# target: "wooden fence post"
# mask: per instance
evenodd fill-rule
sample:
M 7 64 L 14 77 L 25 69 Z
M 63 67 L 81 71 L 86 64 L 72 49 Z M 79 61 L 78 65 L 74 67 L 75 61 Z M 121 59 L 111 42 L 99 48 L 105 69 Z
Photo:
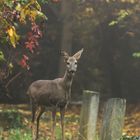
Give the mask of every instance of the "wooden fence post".
M 106 104 L 103 116 L 103 123 L 101 129 L 101 131 L 100 140 L 120 140 L 120 139 L 122 135 L 122 130 L 124 122 L 125 111 L 126 107 L 126 100 L 124 99 L 116 98 L 112 98 L 111 100 L 110 98 Z
M 99 94 L 98 92 L 90 91 L 85 90 L 84 92 L 83 90 L 83 102 L 81 111 L 80 122 L 79 136 L 79 140 L 94 140 L 95 135 L 96 131 L 96 124 L 98 112 L 99 100 Z

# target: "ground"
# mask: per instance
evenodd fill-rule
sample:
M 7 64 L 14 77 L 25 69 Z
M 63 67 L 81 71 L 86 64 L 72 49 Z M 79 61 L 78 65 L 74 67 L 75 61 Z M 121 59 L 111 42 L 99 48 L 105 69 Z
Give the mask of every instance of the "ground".
M 31 113 L 29 105 L 22 104 L 18 105 L 13 105 L 1 104 L 0 107 L 0 140 L 31 140 Z M 125 121 L 123 132 L 123 135 L 133 136 L 137 136 L 140 135 L 140 104 L 129 104 L 127 105 Z M 65 133 L 67 140 L 76 140 L 78 135 L 80 116 L 80 111 L 81 107 L 79 107 L 73 106 L 68 109 L 66 113 L 65 120 L 66 128 Z M 39 136 L 40 134 L 40 140 L 49 140 L 49 139 L 51 135 L 51 113 L 47 112 L 42 115 L 40 125 L 40 131 Z M 57 113 L 57 123 L 56 132 L 57 140 L 61 140 L 60 118 L 60 114 L 58 113 Z M 101 104 L 100 108 L 97 126 L 97 129 L 99 129 L 101 125 L 102 111 L 102 106 Z

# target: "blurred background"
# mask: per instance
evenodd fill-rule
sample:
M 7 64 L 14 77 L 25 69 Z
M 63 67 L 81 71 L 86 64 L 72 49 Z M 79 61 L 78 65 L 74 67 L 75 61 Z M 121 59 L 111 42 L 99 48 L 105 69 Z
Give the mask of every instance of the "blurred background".
M 127 104 L 124 129 L 123 130 L 123 135 L 138 136 L 140 133 L 140 52 L 140 0 L 37 0 L 1 0 L 0 5 L 0 90 L 0 125 L 0 138 L 5 140 L 9 139 L 16 140 L 22 139 L 31 140 L 31 132 L 30 127 L 31 113 L 27 105 L 28 99 L 26 92 L 29 86 L 33 81 L 41 79 L 55 79 L 55 78 L 64 76 L 65 66 L 61 53 L 62 49 L 72 55 L 83 47 L 84 51 L 78 63 L 78 69 L 74 78 L 72 89 L 72 101 L 79 103 L 78 101 L 82 101 L 82 96 L 83 90 L 92 90 L 100 93 L 100 104 L 97 129 L 99 130 L 101 125 L 101 121 L 104 103 L 110 98 L 124 98 L 127 100 Z M 77 135 L 79 127 L 80 112 L 81 106 L 71 106 L 66 116 L 66 123 L 67 127 L 66 131 L 68 139 L 74 139 Z M 50 137 L 51 136 L 50 125 L 50 118 L 47 117 L 48 113 L 41 123 L 41 136 L 46 138 L 46 131 Z M 61 136 L 60 129 L 57 128 L 57 137 Z M 46 120 L 49 122 L 46 128 L 45 124 Z
M 26 102 L 26 98 L 25 94 L 30 83 L 39 79 L 53 79 L 57 77 L 61 77 L 63 75 L 65 68 L 63 64 L 63 58 L 61 58 L 60 51 L 63 50 L 67 51 L 71 55 L 80 49 L 84 47 L 84 52 L 78 65 L 78 70 L 76 74 L 72 88 L 72 96 L 73 100 L 81 100 L 82 94 L 82 90 L 86 89 L 90 90 L 99 91 L 103 100 L 112 97 L 122 97 L 127 99 L 127 101 L 136 102 L 140 101 L 140 36 L 140 32 L 139 28 L 140 20 L 140 4 L 139 0 L 66 0 L 52 0 L 48 1 L 39 1 L 43 12 L 49 20 L 40 22 L 40 26 L 42 29 L 43 35 L 39 42 L 40 46 L 29 62 L 30 66 L 30 70 L 23 70 L 16 66 L 15 66 L 11 75 L 1 80 L 0 88 L 1 92 L 0 97 L 0 101 L 22 102 Z M 22 33 L 28 30 L 28 26 L 20 29 L 21 34 Z M 21 71 L 21 73 L 9 83 L 10 79 Z M 8 83 L 8 93 L 4 86 Z M 6 52 L 6 51 L 6 47 L 2 49 Z

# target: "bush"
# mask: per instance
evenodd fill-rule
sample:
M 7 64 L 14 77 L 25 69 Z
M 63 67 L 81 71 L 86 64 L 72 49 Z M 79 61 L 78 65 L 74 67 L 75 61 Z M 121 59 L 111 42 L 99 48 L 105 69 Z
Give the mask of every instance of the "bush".
M 7 129 L 12 128 L 22 127 L 22 122 L 21 124 L 22 117 L 20 113 L 18 111 L 14 110 L 8 110 L 0 112 L 0 123 L 3 129 Z
M 20 130 L 22 129 L 11 129 L 10 133 L 9 134 L 9 140 L 31 140 L 31 133 L 29 131 L 25 131 L 27 132 Z

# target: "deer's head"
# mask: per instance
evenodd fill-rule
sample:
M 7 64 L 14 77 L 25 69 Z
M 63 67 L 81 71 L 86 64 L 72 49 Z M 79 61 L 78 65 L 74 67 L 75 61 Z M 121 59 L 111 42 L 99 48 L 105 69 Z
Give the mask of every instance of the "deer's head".
M 68 73 L 72 74 L 73 75 L 74 75 L 77 69 L 77 63 L 80 58 L 83 51 L 83 49 L 82 49 L 76 53 L 72 56 L 68 56 L 70 55 L 66 52 L 64 50 L 62 53 L 64 57 L 64 60 L 66 64 L 66 66 Z

